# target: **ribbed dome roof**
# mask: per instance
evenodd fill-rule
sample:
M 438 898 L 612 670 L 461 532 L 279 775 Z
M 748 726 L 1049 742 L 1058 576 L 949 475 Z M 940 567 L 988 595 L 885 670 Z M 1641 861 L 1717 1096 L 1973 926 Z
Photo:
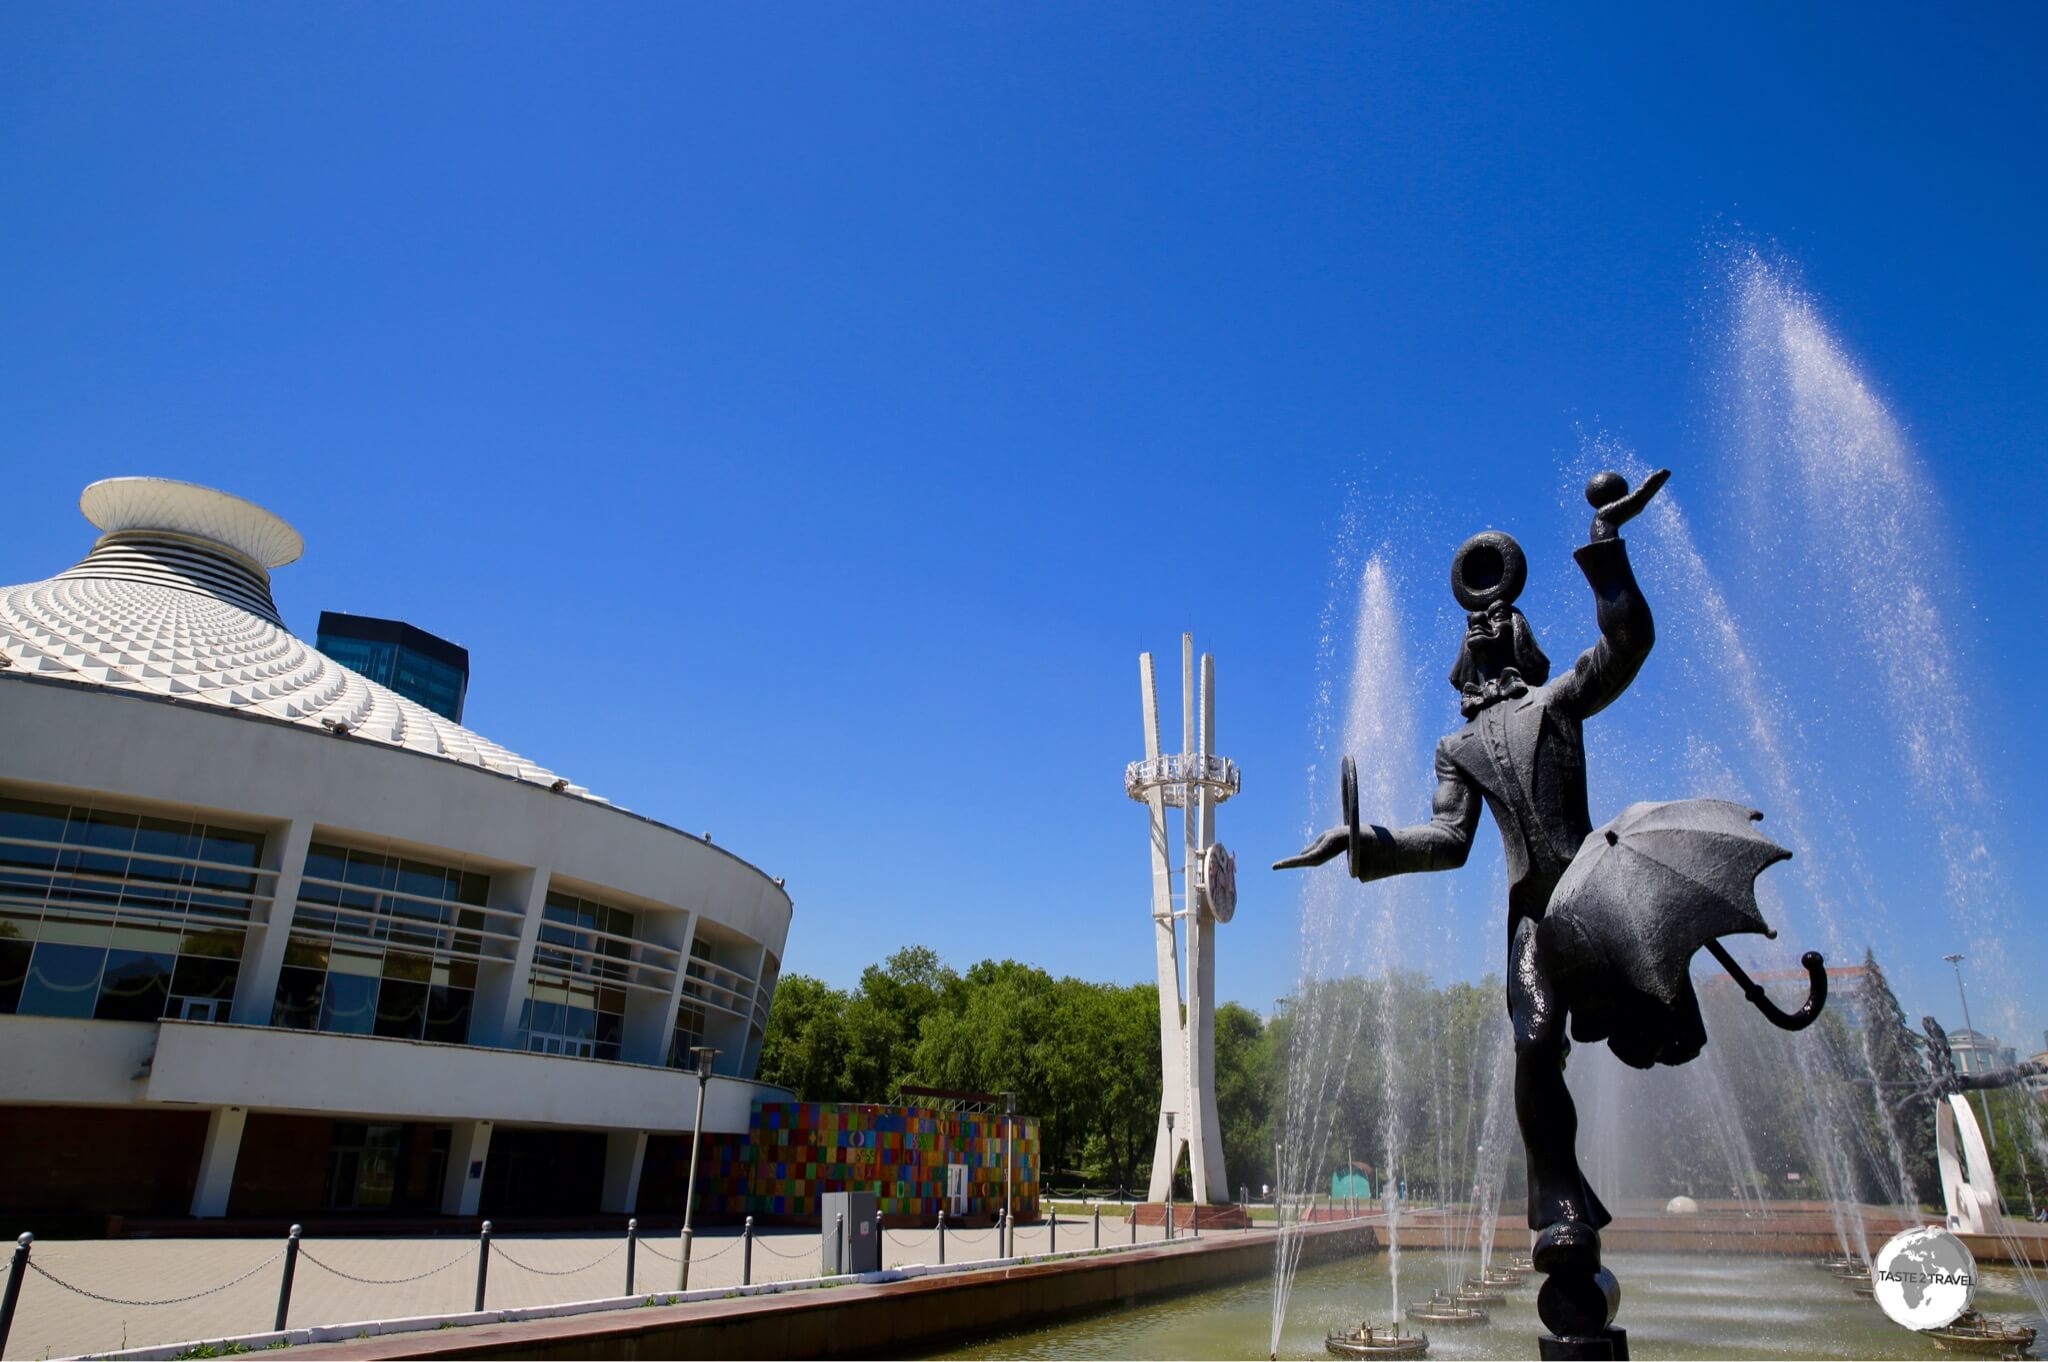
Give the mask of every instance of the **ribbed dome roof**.
M 293 722 L 452 760 L 551 787 L 557 775 L 335 662 L 284 629 L 271 597 L 267 568 L 295 560 L 304 545 L 296 530 L 267 510 L 217 490 L 165 479 L 123 478 L 94 483 L 81 498 L 81 509 L 106 532 L 82 562 L 49 580 L 0 589 L 0 679 L 39 676 L 218 706 L 232 712 Z M 565 791 L 589 798 L 591 792 L 572 784 Z

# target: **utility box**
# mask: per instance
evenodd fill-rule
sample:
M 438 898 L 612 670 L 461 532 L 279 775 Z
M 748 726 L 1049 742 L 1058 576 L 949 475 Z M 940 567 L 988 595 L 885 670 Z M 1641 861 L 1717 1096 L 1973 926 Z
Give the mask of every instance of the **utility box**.
M 821 1272 L 827 1276 L 876 1272 L 881 1270 L 881 1231 L 877 1221 L 877 1196 L 874 1192 L 846 1191 L 825 1193 L 822 1198 L 821 1247 Z

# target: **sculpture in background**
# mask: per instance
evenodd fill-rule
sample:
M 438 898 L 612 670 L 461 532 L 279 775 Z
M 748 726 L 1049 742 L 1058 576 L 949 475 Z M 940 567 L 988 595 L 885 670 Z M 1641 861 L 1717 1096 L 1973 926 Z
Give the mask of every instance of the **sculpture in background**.
M 1214 660 L 1210 653 L 1200 656 L 1198 700 L 1192 636 L 1183 634 L 1183 741 L 1180 753 L 1163 753 L 1152 654 L 1140 654 L 1140 674 L 1146 756 L 1126 766 L 1125 783 L 1128 796 L 1147 805 L 1161 1030 L 1162 1092 L 1148 1201 L 1170 1201 L 1181 1150 L 1186 1148 L 1194 1203 L 1215 1205 L 1231 1202 L 1216 1105 L 1214 1069 L 1215 925 L 1230 920 L 1236 904 L 1235 860 L 1215 839 L 1215 807 L 1238 791 L 1241 777 L 1234 761 L 1215 755 Z M 1173 867 L 1166 808 L 1181 808 L 1183 856 L 1179 872 Z M 1185 921 L 1187 942 L 1186 980 L 1183 988 L 1178 925 Z M 1172 884 L 1178 872 L 1184 893 L 1176 897 Z
M 1594 512 L 1588 543 L 1573 554 L 1595 597 L 1599 638 L 1557 679 L 1516 601 L 1527 579 L 1527 560 L 1513 537 L 1491 530 L 1469 538 L 1452 559 L 1452 591 L 1469 615 L 1450 678 L 1466 723 L 1437 745 L 1432 819 L 1411 828 L 1360 825 L 1352 760 L 1343 762 L 1343 823 L 1274 868 L 1313 866 L 1342 856 L 1359 881 L 1459 867 L 1468 858 L 1483 802 L 1501 832 L 1509 875 L 1507 997 L 1516 1049 L 1515 1102 L 1528 1168 L 1528 1224 L 1537 1234 L 1533 1265 L 1547 1275 L 1537 1307 L 1551 1333 L 1538 1341 L 1545 1358 L 1626 1358 L 1626 1331 L 1613 1326 L 1620 1288 L 1600 1259 L 1599 1230 L 1611 1217 L 1581 1172 L 1576 1155 L 1577 1114 L 1563 1072 L 1571 1041 L 1604 1042 L 1629 1065 L 1682 1064 L 1696 1057 L 1707 1039 L 1688 970 L 1693 952 L 1705 946 L 1771 1021 L 1793 1031 L 1811 1023 L 1825 1000 L 1826 976 L 1818 953 L 1804 954 L 1811 995 L 1795 1013 L 1772 1003 L 1718 942 L 1725 934 L 1772 933 L 1755 906 L 1754 878 L 1789 853 L 1754 830 L 1761 814 L 1717 799 L 1635 804 L 1595 831 L 1588 810 L 1583 724 L 1618 698 L 1638 673 L 1655 642 L 1652 615 L 1635 580 L 1619 529 L 1652 499 L 1670 475 L 1661 469 L 1632 491 L 1616 472 L 1597 473 L 1585 489 Z
M 2048 1071 L 2048 1062 L 2036 1060 L 1974 1073 L 1959 1072 L 1945 1031 L 1931 1015 L 1922 1018 L 1927 1040 L 1932 1093 L 1937 1098 L 1936 1127 L 1937 1160 L 1943 1189 L 1947 1228 L 1958 1233 L 2001 1233 L 2005 1227 L 2002 1203 L 1984 1135 L 1972 1108 L 1963 1093 L 2006 1088 Z

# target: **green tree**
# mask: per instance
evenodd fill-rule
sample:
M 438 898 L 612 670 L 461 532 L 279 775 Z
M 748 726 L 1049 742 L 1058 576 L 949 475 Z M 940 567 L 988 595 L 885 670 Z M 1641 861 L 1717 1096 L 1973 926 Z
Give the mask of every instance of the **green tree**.
M 958 981 L 930 947 L 912 946 L 896 950 L 880 965 L 866 967 L 845 1009 L 846 1046 L 846 1086 L 853 1100 L 876 1103 L 898 1102 L 900 1085 L 911 1077 L 921 1024 Z
M 1905 1171 L 1912 1184 L 1906 1193 L 1916 1201 L 1931 1202 L 1940 1198 L 1939 1176 L 1934 1153 L 1934 1102 L 1925 1085 L 1928 1075 L 1923 1049 L 1925 1040 L 1911 1027 L 1871 950 L 1866 949 L 1859 1001 L 1863 1022 L 1859 1038 L 1868 1070 L 1878 1083 L 1874 1113 L 1890 1124 L 1905 1161 Z
M 1215 1090 L 1225 1167 L 1233 1183 L 1229 1194 L 1235 1199 L 1238 1186 L 1269 1182 L 1272 1088 L 1265 1070 L 1275 1059 L 1267 1043 L 1265 1022 L 1254 1012 L 1236 1002 L 1220 1004 L 1215 1013 Z M 1153 1065 L 1157 1069 L 1156 1037 L 1147 1037 Z
M 805 1101 L 848 1101 L 851 1096 L 847 1078 L 848 1038 L 846 1025 L 847 995 L 815 978 L 800 974 L 784 975 L 776 986 L 757 1073 L 762 1081 L 787 1087 Z

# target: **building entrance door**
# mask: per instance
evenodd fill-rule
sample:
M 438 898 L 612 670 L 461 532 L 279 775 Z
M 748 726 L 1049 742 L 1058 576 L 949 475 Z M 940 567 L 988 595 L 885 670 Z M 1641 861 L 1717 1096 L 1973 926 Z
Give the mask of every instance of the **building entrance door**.
M 397 1184 L 403 1129 L 400 1125 L 375 1125 L 337 1121 L 329 1153 L 323 1204 L 330 1209 L 385 1209 L 390 1207 Z
M 960 1164 L 949 1164 L 947 1170 L 947 1198 L 949 1215 L 956 1217 L 964 1216 L 968 1210 L 968 1166 Z

